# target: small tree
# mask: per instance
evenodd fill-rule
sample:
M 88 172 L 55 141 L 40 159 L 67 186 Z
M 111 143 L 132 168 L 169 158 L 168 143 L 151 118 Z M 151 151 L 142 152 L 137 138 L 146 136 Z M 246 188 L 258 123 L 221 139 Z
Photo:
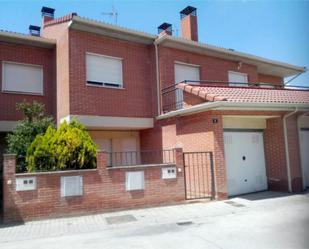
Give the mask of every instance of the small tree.
M 25 159 L 26 153 L 28 148 L 38 134 L 44 134 L 49 126 L 54 126 L 53 119 L 45 115 L 44 105 L 35 101 L 32 103 L 24 102 L 16 104 L 16 109 L 24 114 L 24 119 L 18 122 L 17 126 L 12 133 L 8 134 L 6 138 L 8 145 L 7 153 L 17 154 L 18 158 L 17 163 L 17 172 L 23 172 L 26 170 Z
M 45 171 L 60 170 L 73 169 L 96 168 L 96 151 L 97 147 L 85 129 L 85 127 L 73 120 L 69 125 L 67 122 L 62 123 L 59 128 L 49 127 L 44 135 L 38 135 L 31 145 L 28 147 L 26 160 L 27 162 L 27 169 L 29 172 L 38 171 Z

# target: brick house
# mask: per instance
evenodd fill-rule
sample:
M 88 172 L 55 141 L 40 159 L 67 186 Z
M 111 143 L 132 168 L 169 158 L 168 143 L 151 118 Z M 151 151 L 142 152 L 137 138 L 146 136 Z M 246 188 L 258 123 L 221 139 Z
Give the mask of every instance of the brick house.
M 54 9 L 42 7 L 42 28 L 30 26 L 31 35 L 25 35 L 4 31 L 0 32 L 0 60 L 2 64 L 0 68 L 0 149 L 4 147 L 4 135 L 13 129 L 20 116 L 15 110 L 15 104 L 23 100 L 31 101 L 36 100 L 45 104 L 47 113 L 54 116 L 58 124 L 65 120 L 69 121 L 74 118 L 83 123 L 100 149 L 111 153 L 109 160 L 111 165 L 116 162 L 135 164 L 141 163 L 137 155 L 140 151 L 167 150 L 179 147 L 183 147 L 185 164 L 190 167 L 190 153 L 201 152 L 211 152 L 214 169 L 213 175 L 217 198 L 270 189 L 282 191 L 298 192 L 309 186 L 309 162 L 307 150 L 309 143 L 309 92 L 303 88 L 288 88 L 284 86 L 284 78 L 306 72 L 304 68 L 198 42 L 197 12 L 195 8 L 189 6 L 180 12 L 182 37 L 173 37 L 171 24 L 166 23 L 160 24 L 158 36 L 120 27 L 81 17 L 74 13 L 58 18 L 54 18 Z M 203 172 L 202 160 L 197 153 L 192 160 L 197 160 L 198 165 L 194 174 L 186 176 L 186 197 L 199 197 L 194 194 L 208 177 L 209 172 Z M 130 159 L 124 158 L 113 153 L 130 153 Z

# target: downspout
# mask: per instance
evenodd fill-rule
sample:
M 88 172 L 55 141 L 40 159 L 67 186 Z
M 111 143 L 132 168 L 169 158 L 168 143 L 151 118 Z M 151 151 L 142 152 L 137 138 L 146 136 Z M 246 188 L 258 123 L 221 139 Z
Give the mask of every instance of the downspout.
M 300 123 L 300 119 L 306 115 L 308 114 L 309 116 L 309 112 L 306 112 L 302 114 L 297 117 L 297 125 L 298 133 L 299 149 L 300 161 L 302 176 L 303 181 L 302 179 L 303 190 L 304 188 L 305 190 L 306 185 L 304 171 L 303 169 L 304 165 L 302 163 L 301 146 L 301 129 L 299 123 Z
M 288 184 L 288 188 L 289 192 L 292 192 L 291 175 L 290 164 L 289 149 L 288 142 L 287 127 L 287 123 L 286 125 L 287 118 L 291 117 L 293 115 L 298 112 L 298 108 L 296 107 L 294 111 L 289 113 L 285 115 L 284 114 L 283 121 L 284 136 L 285 148 L 286 162 L 287 170 Z
M 157 104 L 158 110 L 158 114 L 157 116 L 161 115 L 161 109 L 162 111 L 161 103 L 162 105 L 161 100 L 161 91 L 160 82 L 159 75 L 160 77 L 159 67 L 159 63 L 158 46 L 156 42 L 154 44 L 155 48 L 155 52 L 156 68 L 156 76 L 157 92 L 157 100 L 158 106 Z

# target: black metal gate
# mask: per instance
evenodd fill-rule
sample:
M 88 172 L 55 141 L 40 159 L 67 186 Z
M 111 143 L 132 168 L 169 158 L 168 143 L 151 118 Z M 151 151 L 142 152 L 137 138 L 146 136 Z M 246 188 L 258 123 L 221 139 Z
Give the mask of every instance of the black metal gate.
M 212 152 L 184 152 L 183 155 L 185 174 L 185 179 L 186 199 L 193 199 L 208 198 L 215 199 L 215 184 L 214 169 L 213 156 Z

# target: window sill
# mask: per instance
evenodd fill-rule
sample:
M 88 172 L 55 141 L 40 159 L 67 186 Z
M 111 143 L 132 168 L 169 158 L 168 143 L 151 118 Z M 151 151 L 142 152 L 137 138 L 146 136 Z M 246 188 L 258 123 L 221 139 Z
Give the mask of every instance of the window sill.
M 105 88 L 119 90 L 125 90 L 125 88 L 123 87 L 116 87 L 108 86 L 94 85 L 86 83 L 87 88 L 88 86 L 91 87 Z
M 39 96 L 44 96 L 44 93 L 36 93 L 26 92 L 12 91 L 8 91 L 2 90 L 2 93 L 7 94 L 11 94 L 24 95 Z

